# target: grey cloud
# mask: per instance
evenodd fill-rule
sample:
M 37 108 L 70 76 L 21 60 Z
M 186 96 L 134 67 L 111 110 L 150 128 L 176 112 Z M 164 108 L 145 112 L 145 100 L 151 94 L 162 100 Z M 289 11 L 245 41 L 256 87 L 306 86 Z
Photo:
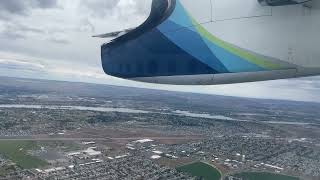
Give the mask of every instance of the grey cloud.
M 5 19 L 10 19 L 12 15 L 27 15 L 30 11 L 31 9 L 35 8 L 39 8 L 43 9 L 57 7 L 57 0 L 1 0 L 0 3 L 0 18 Z
M 147 15 L 151 8 L 151 0 L 135 0 L 131 1 L 121 0 L 122 1 L 118 4 L 115 14 L 118 18 L 119 19 L 123 20 L 128 21 L 132 20 L 132 17 L 144 17 Z
M 26 32 L 39 33 L 41 34 L 45 32 L 44 30 L 38 28 L 32 27 L 24 24 L 18 23 L 10 22 L 6 24 L 6 29 L 9 31 L 19 31 Z
M 69 44 L 70 42 L 66 34 L 66 31 L 76 31 L 72 29 L 65 29 L 54 26 L 49 28 L 43 29 L 35 27 L 25 24 L 21 24 L 21 22 L 16 22 L 12 21 L 14 22 L 9 22 L 5 23 L 3 27 L 4 27 L 2 31 L 0 31 L 0 37 L 3 38 L 10 40 L 26 39 L 31 38 L 39 40 L 46 40 L 54 43 L 63 44 Z M 88 25 L 87 29 L 93 28 Z
M 126 0 L 110 0 L 106 1 L 96 0 L 92 0 L 88 1 L 85 1 L 82 3 L 82 7 L 86 8 L 90 13 L 93 17 L 101 18 L 112 15 L 113 15 L 120 19 L 118 20 L 131 18 L 137 16 L 145 15 L 148 10 L 147 5 L 151 4 L 151 0 L 134 0 L 130 1 Z
M 43 77 L 44 78 L 48 78 L 47 67 L 43 64 L 39 62 L 27 60 L 4 59 L 0 58 L 0 75 L 3 76 L 9 76 L 16 77 L 19 73 L 19 77 L 30 78 L 38 77 L 39 78 Z
M 32 27 L 19 23 L 12 22 L 8 22 L 3 25 L 4 28 L 2 32 L 0 32 L 0 36 L 3 37 L 10 39 L 24 39 L 31 35 L 29 34 L 38 35 L 46 33 L 44 32 L 46 31 L 36 28 Z
M 105 1 L 97 0 L 92 0 L 88 1 L 84 1 L 82 5 L 81 6 L 86 9 L 89 10 L 90 14 L 97 17 L 105 17 L 105 16 L 110 14 L 112 11 L 117 5 L 120 1 L 121 0 L 109 0 Z
M 27 8 L 26 7 L 27 4 L 26 1 L 20 0 L 8 0 L 10 1 L 4 0 L 6 1 L 0 1 L 0 8 L 2 12 L 6 12 L 6 11 L 13 14 L 24 14 Z
M 43 9 L 57 7 L 57 0 L 37 0 L 33 2 L 38 6 L 36 7 L 43 8 Z
M 82 19 L 80 23 L 82 24 L 79 26 L 80 31 L 84 32 L 88 32 L 92 33 L 95 32 L 95 28 L 91 21 L 87 18 L 84 18 L 83 21 Z
M 6 30 L 2 32 L 1 33 L 1 37 L 3 37 L 14 40 L 21 39 L 25 39 L 26 37 L 25 35 L 17 32 L 14 32 Z
M 48 38 L 47 40 L 48 40 L 54 43 L 61 44 L 69 44 L 70 42 L 68 38 L 60 34 L 55 34 L 57 35 L 54 35 Z
M 148 1 L 138 1 L 136 5 L 137 10 L 135 11 L 141 15 L 143 15 L 148 14 L 150 10 L 148 9 L 150 8 L 145 8 L 150 5 L 151 5 L 151 0 L 146 0 Z
M 0 68 L 3 69 L 19 70 L 28 71 L 36 71 L 41 72 L 45 71 L 45 66 L 43 64 L 34 62 L 30 62 L 22 60 L 6 60 L 0 59 Z

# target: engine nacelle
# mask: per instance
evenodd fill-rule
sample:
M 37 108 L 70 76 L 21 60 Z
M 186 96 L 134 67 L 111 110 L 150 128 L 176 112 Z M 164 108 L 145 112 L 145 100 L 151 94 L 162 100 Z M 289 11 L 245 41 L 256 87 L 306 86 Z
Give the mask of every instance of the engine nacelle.
M 179 0 L 153 0 L 151 13 L 148 19 L 138 27 L 120 35 L 110 42 L 103 45 L 101 53 L 103 69 L 108 75 L 138 81 L 165 84 L 203 85 L 236 83 L 320 75 L 320 20 L 320 1 L 310 1 L 310 8 L 300 5 L 309 1 L 291 0 Z

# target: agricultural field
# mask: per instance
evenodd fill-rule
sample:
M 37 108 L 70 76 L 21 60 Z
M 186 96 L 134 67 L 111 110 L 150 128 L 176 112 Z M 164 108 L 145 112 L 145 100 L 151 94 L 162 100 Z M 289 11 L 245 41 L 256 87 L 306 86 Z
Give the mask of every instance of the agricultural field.
M 220 180 L 221 178 L 221 173 L 216 169 L 214 167 L 202 162 L 197 162 L 195 163 L 194 163 L 183 166 L 177 168 L 178 171 L 188 173 L 194 176 L 203 178 L 205 180 Z
M 242 173 L 233 175 L 236 177 L 242 178 L 244 180 L 299 180 L 299 178 L 295 177 L 288 176 L 277 174 L 268 173 L 256 172 L 244 172 Z
M 4 141 L 0 141 L 0 154 L 1 154 L 15 163 L 22 168 L 27 169 L 35 168 L 44 166 L 48 164 L 47 162 L 36 157 L 34 157 L 30 155 L 28 155 L 27 150 L 32 150 L 38 148 L 37 143 L 33 141 L 8 141 L 2 140 Z

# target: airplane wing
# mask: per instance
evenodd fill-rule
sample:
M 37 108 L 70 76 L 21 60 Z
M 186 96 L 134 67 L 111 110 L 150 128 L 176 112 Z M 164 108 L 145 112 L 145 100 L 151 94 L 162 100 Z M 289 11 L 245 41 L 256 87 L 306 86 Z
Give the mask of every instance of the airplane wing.
M 225 84 L 291 78 L 315 75 L 320 75 L 320 51 L 319 47 L 320 41 L 320 20 L 320 1 L 282 0 L 181 0 L 153 0 L 150 15 L 146 21 L 137 28 L 100 35 L 96 37 L 116 37 L 110 42 L 102 45 L 101 50 L 102 65 L 106 74 L 116 77 L 138 81 L 164 84 L 195 85 Z M 302 4 L 309 3 L 307 8 Z

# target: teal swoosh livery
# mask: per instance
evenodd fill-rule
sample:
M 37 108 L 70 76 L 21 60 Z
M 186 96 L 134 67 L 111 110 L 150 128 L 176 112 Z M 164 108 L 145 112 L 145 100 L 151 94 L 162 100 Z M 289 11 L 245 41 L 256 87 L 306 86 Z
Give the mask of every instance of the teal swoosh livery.
M 163 23 L 158 27 L 161 32 L 167 36 L 170 40 L 183 49 L 187 51 L 191 54 L 195 56 L 201 61 L 205 62 L 209 66 L 219 70 L 219 72 L 225 72 L 222 68 L 216 68 L 217 64 L 222 64 L 226 68 L 228 72 L 248 72 L 255 71 L 274 70 L 288 68 L 280 65 L 284 63 L 278 63 L 270 61 L 263 57 L 255 55 L 245 50 L 239 48 L 221 40 L 213 35 L 192 18 L 179 1 L 177 1 L 176 7 L 173 13 L 167 21 Z M 201 47 L 204 42 L 209 50 L 209 51 L 205 53 L 200 50 L 196 48 L 190 47 L 190 45 Z M 184 38 L 182 34 L 186 33 L 188 31 L 192 31 L 194 39 L 191 41 L 190 33 L 186 34 Z M 219 62 L 213 61 L 212 55 L 216 57 Z M 181 27 L 172 27 L 173 22 Z M 198 53 L 202 54 L 202 56 L 207 56 L 204 58 L 197 55 Z M 197 37 L 198 41 L 192 41 Z M 175 28 L 175 32 L 171 31 Z M 178 34 L 181 36 L 183 37 L 179 37 Z M 191 51 L 188 49 L 192 49 Z M 208 58 L 208 62 L 206 58 Z

